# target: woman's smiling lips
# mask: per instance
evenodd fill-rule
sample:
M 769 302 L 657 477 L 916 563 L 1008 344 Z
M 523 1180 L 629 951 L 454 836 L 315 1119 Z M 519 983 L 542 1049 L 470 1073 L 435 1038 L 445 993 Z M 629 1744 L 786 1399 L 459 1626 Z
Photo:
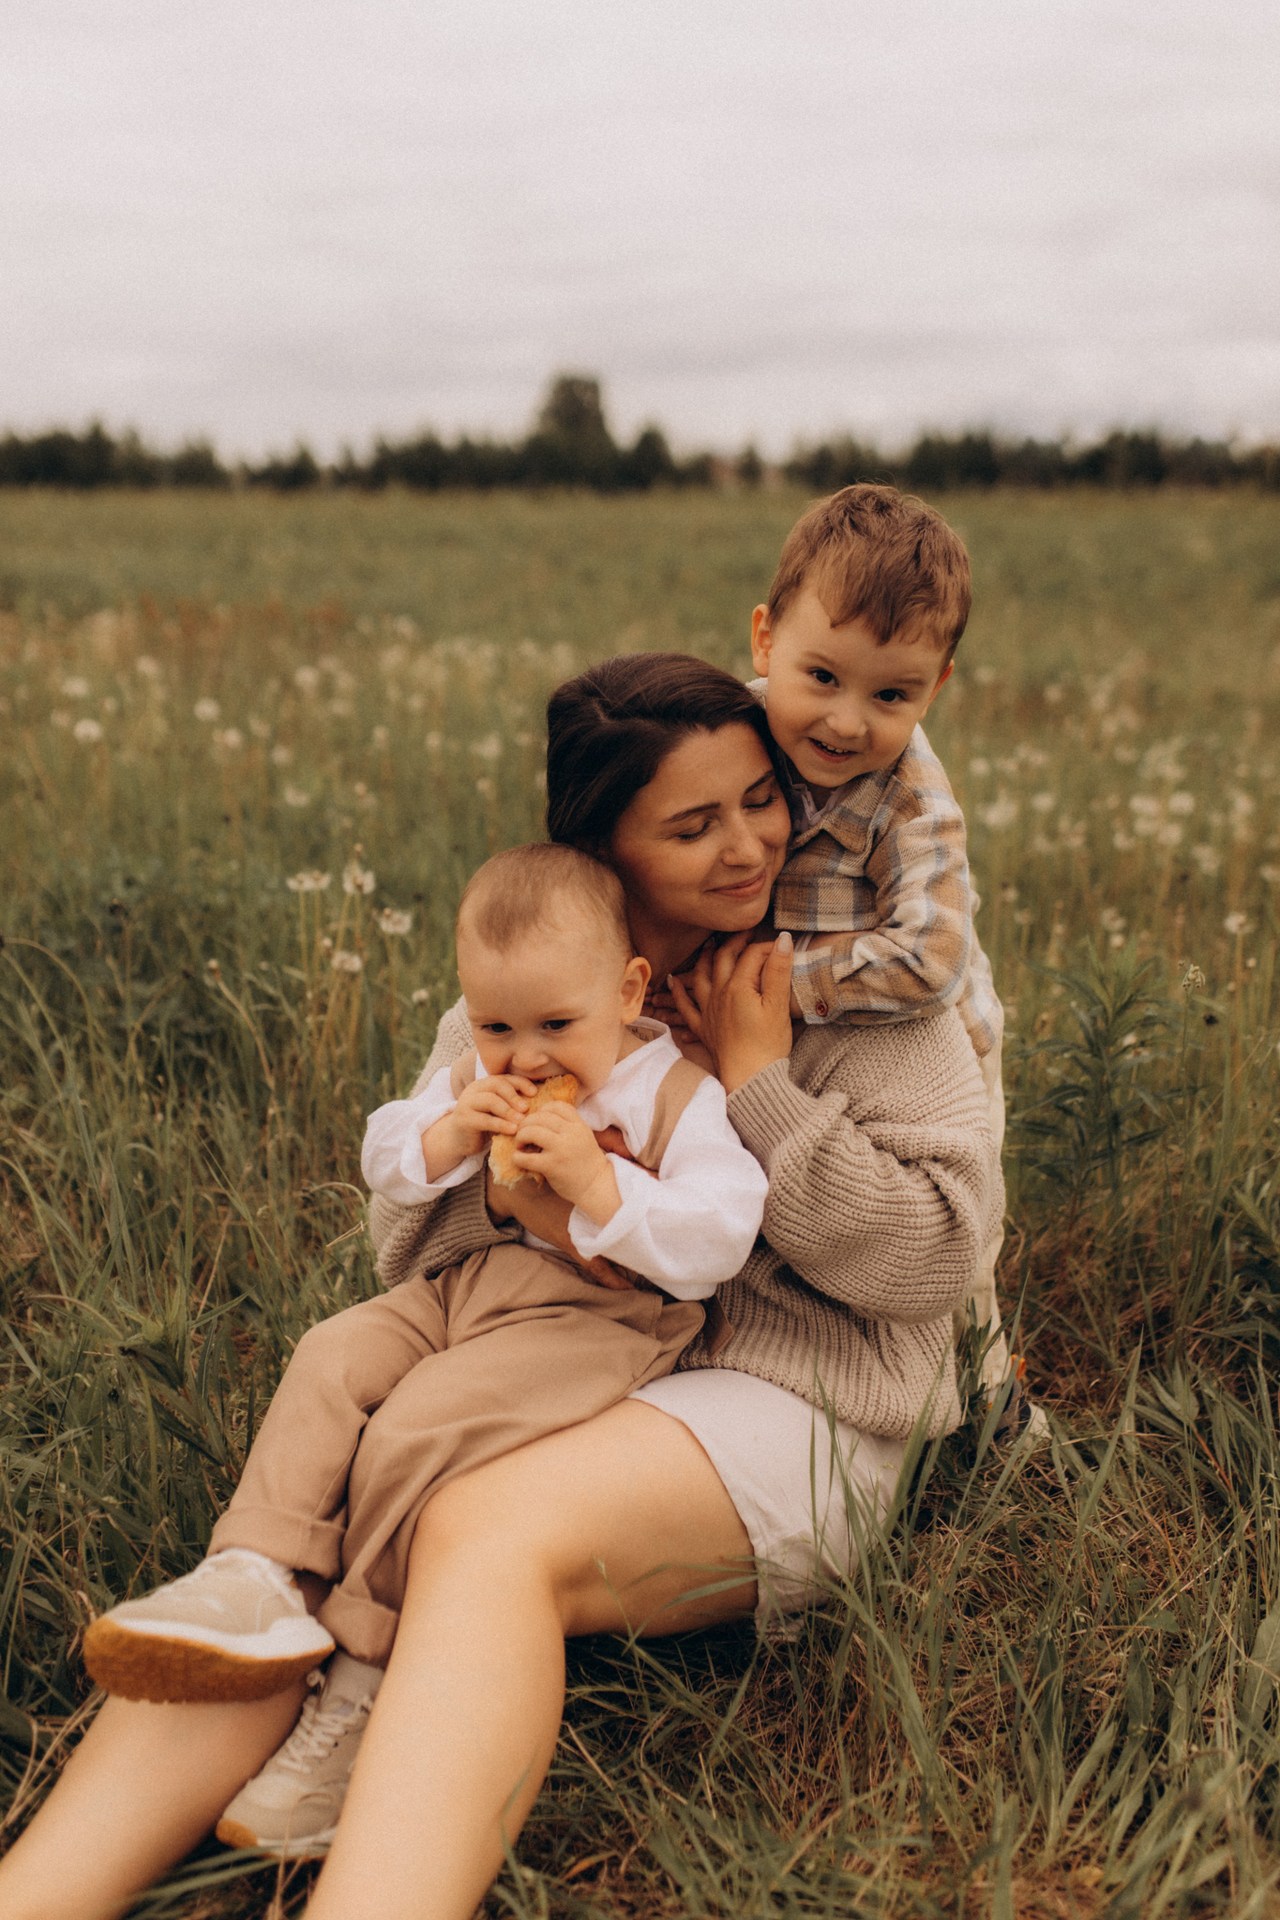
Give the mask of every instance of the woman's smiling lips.
M 709 889 L 712 893 L 737 899 L 750 899 L 769 885 L 770 877 L 769 868 L 762 868 L 756 875 L 747 880 L 723 885 Z

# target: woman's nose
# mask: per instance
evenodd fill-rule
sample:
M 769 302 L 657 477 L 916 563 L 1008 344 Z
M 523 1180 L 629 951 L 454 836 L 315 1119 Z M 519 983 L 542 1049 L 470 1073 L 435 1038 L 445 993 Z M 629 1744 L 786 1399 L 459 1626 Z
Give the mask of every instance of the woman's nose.
M 734 825 L 725 845 L 725 857 L 730 863 L 747 867 L 758 866 L 763 863 L 765 856 L 764 843 L 754 824 L 741 817 Z

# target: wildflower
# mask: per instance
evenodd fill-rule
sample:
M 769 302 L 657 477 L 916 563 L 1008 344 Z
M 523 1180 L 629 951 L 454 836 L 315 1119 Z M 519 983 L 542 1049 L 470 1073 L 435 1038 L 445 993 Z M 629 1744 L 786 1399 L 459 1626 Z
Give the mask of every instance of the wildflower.
M 1013 824 L 1018 817 L 1019 807 L 1017 801 L 1002 793 L 996 800 L 991 804 L 977 808 L 977 815 L 983 825 L 992 831 L 1002 831 Z
M 343 870 L 342 883 L 344 893 L 351 895 L 357 894 L 368 895 L 374 891 L 376 884 L 376 876 L 372 870 L 362 865 L 357 856 L 347 863 Z
M 292 808 L 298 809 L 306 807 L 311 801 L 311 796 L 308 791 L 296 785 L 290 783 L 285 785 L 282 796 L 285 804 Z
M 82 744 L 95 744 L 103 740 L 104 730 L 100 722 L 90 717 L 84 717 L 76 721 L 72 729 L 73 737 Z
M 502 742 L 499 734 L 491 733 L 471 743 L 470 751 L 474 757 L 488 761 L 495 761 L 500 757 L 502 750 Z
M 422 986 L 413 990 L 410 997 L 413 1006 L 422 1006 L 428 1003 L 430 999 L 430 991 Z
M 1179 821 L 1167 820 L 1158 824 L 1155 835 L 1157 844 L 1168 847 L 1173 847 L 1179 845 L 1183 838 L 1184 829 Z
M 388 937 L 402 937 L 408 935 L 412 927 L 412 912 L 408 910 L 399 910 L 387 907 L 378 911 L 375 917 L 380 931 Z
M 211 957 L 206 960 L 205 967 L 210 979 L 216 982 L 221 979 L 221 968 L 217 958 Z
M 1169 795 L 1167 803 L 1168 810 L 1172 815 L 1183 816 L 1191 815 L 1195 808 L 1195 798 L 1191 793 L 1184 790 L 1179 790 Z
M 1120 852 L 1126 852 L 1132 850 L 1136 844 L 1135 837 L 1122 830 L 1117 830 L 1113 835 L 1113 847 Z
M 218 732 L 214 735 L 215 743 L 228 751 L 237 751 L 244 747 L 245 737 L 242 731 L 235 727 L 229 727 Z
M 1224 931 L 1236 938 L 1245 932 L 1249 924 L 1246 913 L 1239 911 L 1233 911 L 1225 916 L 1223 923 Z
M 1207 877 L 1211 877 L 1219 871 L 1222 864 L 1222 854 L 1212 845 L 1201 843 L 1191 847 L 1191 857 L 1199 872 Z
M 1029 801 L 1029 805 L 1032 811 L 1043 814 L 1052 811 L 1057 803 L 1056 795 L 1050 791 L 1042 790 L 1032 795 Z
M 90 690 L 89 682 L 80 676 L 66 676 L 61 683 L 61 692 L 65 698 L 78 699 L 88 697 Z
M 401 641 L 412 641 L 418 637 L 419 630 L 415 621 L 410 616 L 402 615 L 395 616 L 391 622 L 391 629 Z
M 364 962 L 360 955 L 349 950 L 338 949 L 331 955 L 330 966 L 335 972 L 351 976 L 359 975 L 363 970 Z
M 216 722 L 220 717 L 221 711 L 220 704 L 216 699 L 209 697 L 203 697 L 194 704 L 193 715 L 200 722 L 210 724 Z
M 136 672 L 142 677 L 153 681 L 160 678 L 162 671 L 160 663 L 152 655 L 143 654 L 138 656 L 134 663 Z
M 1258 871 L 1262 880 L 1272 886 L 1280 885 L 1280 865 L 1272 864 L 1263 864 Z
M 475 790 L 482 798 L 489 799 L 494 797 L 496 790 L 494 782 L 489 777 L 482 776 L 475 779 Z
M 294 756 L 292 748 L 281 743 L 273 746 L 270 752 L 270 758 L 273 765 L 283 767 L 292 764 Z
M 313 696 L 318 689 L 321 677 L 319 669 L 315 665 L 301 664 L 294 670 L 293 679 L 295 686 L 307 696 Z
M 331 882 L 331 874 L 315 869 L 299 872 L 287 878 L 285 884 L 287 889 L 295 893 L 302 894 L 316 893 L 327 889 Z
M 438 730 L 430 730 L 424 737 L 424 746 L 428 752 L 438 752 L 442 746 L 443 736 Z
M 1114 907 L 1104 907 L 1099 914 L 1099 922 L 1103 929 L 1109 933 L 1119 933 L 1123 934 L 1127 926 L 1126 916 Z
M 390 741 L 390 729 L 385 725 L 379 724 L 373 728 L 371 736 L 371 743 L 375 749 L 381 750 L 386 748 Z
M 969 772 L 976 778 L 985 778 L 991 773 L 991 762 L 986 758 L 981 756 L 971 757 L 969 764 Z
M 1203 971 L 1197 964 L 1189 964 L 1180 984 L 1182 992 L 1189 998 L 1192 994 L 1203 991 L 1206 985 L 1206 977 Z

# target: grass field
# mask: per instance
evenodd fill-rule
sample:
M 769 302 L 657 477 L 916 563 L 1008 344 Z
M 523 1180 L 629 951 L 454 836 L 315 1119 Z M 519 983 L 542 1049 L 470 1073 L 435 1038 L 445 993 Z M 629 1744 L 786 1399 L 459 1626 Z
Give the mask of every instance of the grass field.
M 636 1920 L 689 1916 L 1260 1916 L 1280 1913 L 1280 1123 L 1280 500 L 1168 495 L 962 497 L 943 503 L 975 555 L 977 611 L 930 729 L 968 813 L 984 940 L 1010 1013 L 1007 1300 L 1020 1304 L 1031 1388 L 1055 1414 L 1055 1445 L 1024 1464 L 1008 1460 L 975 1426 L 925 1458 L 885 1551 L 824 1600 L 797 1643 L 763 1651 L 745 1630 L 634 1648 L 602 1642 L 574 1650 L 567 1732 L 547 1788 L 491 1913 Z M 489 850 L 540 831 L 541 704 L 557 679 L 613 650 L 683 647 L 745 671 L 747 622 L 799 497 L 694 495 L 608 500 L 0 495 L 0 876 L 0 1312 L 0 1798 L 21 1825 L 84 1717 L 77 1637 L 97 1606 L 192 1563 L 292 1342 L 306 1325 L 371 1288 L 357 1151 L 365 1110 L 409 1081 L 451 996 L 449 923 L 460 881 Z M 139 1910 L 219 1919 L 298 1910 L 309 1870 L 251 1872 L 209 1850 Z

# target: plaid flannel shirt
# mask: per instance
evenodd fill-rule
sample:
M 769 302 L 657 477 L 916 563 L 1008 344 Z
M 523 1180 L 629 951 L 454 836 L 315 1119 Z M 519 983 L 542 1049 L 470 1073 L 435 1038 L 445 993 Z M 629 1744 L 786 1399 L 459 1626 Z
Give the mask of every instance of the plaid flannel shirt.
M 773 893 L 774 926 L 798 934 L 792 987 L 807 1022 L 842 1019 L 864 1024 L 892 1024 L 957 1006 L 979 1058 L 992 1051 L 1002 1037 L 1003 1013 L 987 958 L 973 930 L 977 899 L 970 884 L 963 817 L 941 763 L 919 726 L 893 767 L 855 779 L 827 813 L 807 822 L 800 792 L 788 793 L 794 823 L 790 851 Z M 845 939 L 814 949 L 806 935 L 847 934 Z M 763 694 L 762 680 L 751 691 Z

